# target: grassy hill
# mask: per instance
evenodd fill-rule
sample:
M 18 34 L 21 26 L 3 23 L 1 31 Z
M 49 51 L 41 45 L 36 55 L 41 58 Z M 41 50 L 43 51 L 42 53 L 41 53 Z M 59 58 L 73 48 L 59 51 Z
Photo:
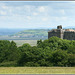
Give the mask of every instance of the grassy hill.
M 12 37 L 14 37 L 20 39 L 31 40 L 35 40 L 42 39 L 43 40 L 48 38 L 48 33 L 49 29 L 28 29 L 30 30 L 25 30 L 17 33 L 11 36 Z

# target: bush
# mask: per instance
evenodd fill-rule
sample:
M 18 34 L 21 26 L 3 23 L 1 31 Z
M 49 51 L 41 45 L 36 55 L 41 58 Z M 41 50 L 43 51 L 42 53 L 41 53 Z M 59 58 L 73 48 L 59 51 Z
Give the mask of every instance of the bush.
M 36 62 L 27 62 L 27 64 L 26 62 L 24 66 L 31 67 L 39 67 L 40 65 Z
M 0 63 L 0 67 L 13 67 L 17 66 L 17 65 L 16 61 L 9 61 L 11 62 L 7 61 L 9 62 L 4 62 Z

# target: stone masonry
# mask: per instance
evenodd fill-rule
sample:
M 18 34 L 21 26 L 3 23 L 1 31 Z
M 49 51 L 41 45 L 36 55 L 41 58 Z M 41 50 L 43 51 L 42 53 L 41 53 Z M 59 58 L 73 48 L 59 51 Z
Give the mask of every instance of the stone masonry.
M 56 29 L 52 29 L 52 30 L 48 32 L 48 38 L 53 37 L 51 36 L 56 36 L 62 39 L 73 40 L 75 40 L 75 30 L 71 29 L 62 29 L 62 26 L 61 25 L 56 27 L 58 28 Z

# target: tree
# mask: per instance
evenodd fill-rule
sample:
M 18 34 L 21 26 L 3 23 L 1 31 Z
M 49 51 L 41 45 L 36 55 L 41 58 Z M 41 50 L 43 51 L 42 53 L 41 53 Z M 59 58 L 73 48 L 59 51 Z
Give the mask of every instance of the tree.
M 68 61 L 68 66 L 73 67 L 74 66 L 75 68 L 75 54 L 69 54 L 68 58 L 69 56 Z
M 71 41 L 69 40 L 64 39 L 62 42 L 61 49 L 63 50 L 67 50 L 70 45 L 71 45 Z
M 42 40 L 41 39 L 37 41 L 37 47 L 41 47 L 40 48 L 44 45 L 42 45 Z
M 57 51 L 53 51 L 51 61 L 54 65 L 55 66 L 67 66 L 68 60 L 68 55 L 66 51 L 60 50 L 55 50 Z
M 10 41 L 4 40 L 0 40 L 0 62 L 6 61 L 8 57 L 8 50 L 10 45 Z
M 34 56 L 32 53 L 28 52 L 23 52 L 25 53 L 22 53 L 21 57 L 17 62 L 19 67 L 20 66 L 24 66 L 28 63 L 26 62 L 33 62 Z
M 75 54 L 75 45 L 71 45 L 67 48 L 67 52 L 70 53 Z
M 27 43 L 26 43 L 21 46 L 17 48 L 22 52 L 22 53 L 26 51 L 30 50 L 31 46 Z
M 13 41 L 12 40 L 9 47 L 9 51 L 8 60 L 10 61 L 14 61 L 18 60 L 19 56 L 19 50 L 18 50 L 15 42 Z

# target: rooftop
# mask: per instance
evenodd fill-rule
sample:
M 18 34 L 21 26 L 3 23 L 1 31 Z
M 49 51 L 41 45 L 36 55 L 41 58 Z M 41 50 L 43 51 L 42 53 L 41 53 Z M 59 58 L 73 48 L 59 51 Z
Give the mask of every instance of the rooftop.
M 74 32 L 75 32 L 75 30 L 71 29 L 65 29 L 65 31 Z

